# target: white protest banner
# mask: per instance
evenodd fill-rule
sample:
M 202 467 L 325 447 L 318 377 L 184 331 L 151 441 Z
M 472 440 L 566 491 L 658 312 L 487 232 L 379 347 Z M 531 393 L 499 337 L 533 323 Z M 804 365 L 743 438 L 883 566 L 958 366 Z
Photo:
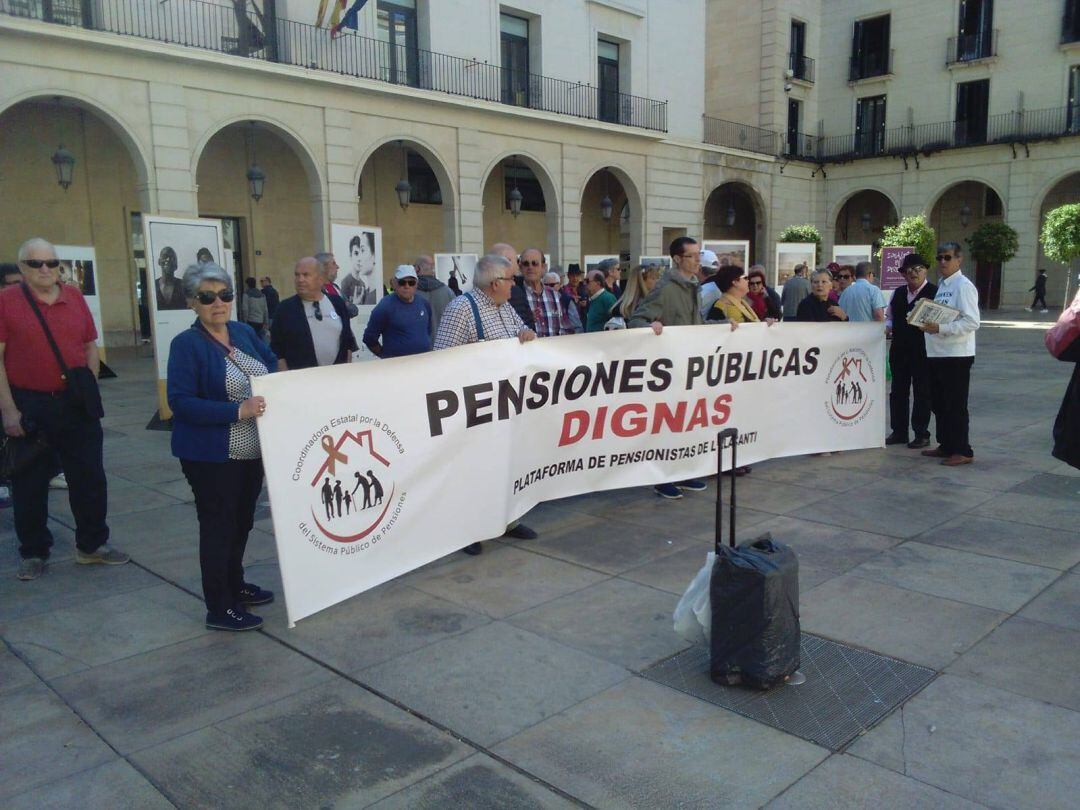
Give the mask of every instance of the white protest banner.
M 253 379 L 254 391 L 268 400 L 267 412 L 258 422 L 288 616 L 293 622 L 477 541 L 500 536 L 508 523 L 541 502 L 585 492 L 706 476 L 716 471 L 716 436 L 724 426 L 740 430 L 740 464 L 790 455 L 883 446 L 885 412 L 884 333 L 877 323 L 855 324 L 745 324 L 734 331 L 722 325 L 667 328 L 660 337 L 645 329 L 541 339 L 522 344 L 512 338 L 386 361 L 292 371 Z

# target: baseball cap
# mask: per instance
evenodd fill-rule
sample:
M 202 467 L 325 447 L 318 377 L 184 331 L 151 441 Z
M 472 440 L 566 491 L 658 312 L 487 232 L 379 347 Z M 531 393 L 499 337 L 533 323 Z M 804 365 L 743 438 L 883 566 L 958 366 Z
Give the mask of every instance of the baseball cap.
M 718 266 L 719 261 L 716 253 L 708 248 L 701 251 L 700 257 L 701 265 L 714 267 Z
M 403 264 L 397 267 L 394 277 L 397 281 L 406 278 L 417 278 L 417 274 L 414 266 Z

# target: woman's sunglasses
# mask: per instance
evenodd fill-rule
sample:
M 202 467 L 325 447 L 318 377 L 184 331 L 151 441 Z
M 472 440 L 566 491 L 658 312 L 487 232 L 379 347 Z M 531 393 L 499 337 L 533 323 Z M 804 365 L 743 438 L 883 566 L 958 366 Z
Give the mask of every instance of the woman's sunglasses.
M 235 293 L 230 290 L 223 290 L 218 292 L 208 291 L 201 291 L 196 294 L 195 298 L 201 305 L 210 305 L 219 299 L 224 303 L 229 303 L 233 301 L 235 297 Z

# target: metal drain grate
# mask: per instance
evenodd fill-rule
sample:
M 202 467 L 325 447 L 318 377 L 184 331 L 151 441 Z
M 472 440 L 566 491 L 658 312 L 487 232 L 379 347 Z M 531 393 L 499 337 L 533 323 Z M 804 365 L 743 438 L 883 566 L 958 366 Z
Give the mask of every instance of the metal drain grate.
M 643 677 L 836 751 L 872 727 L 896 707 L 925 687 L 937 675 L 934 670 L 908 663 L 804 633 L 801 638 L 801 670 L 807 681 L 800 686 L 782 686 L 766 692 L 716 685 L 709 677 L 709 650 L 703 646 L 692 647 L 643 671 Z

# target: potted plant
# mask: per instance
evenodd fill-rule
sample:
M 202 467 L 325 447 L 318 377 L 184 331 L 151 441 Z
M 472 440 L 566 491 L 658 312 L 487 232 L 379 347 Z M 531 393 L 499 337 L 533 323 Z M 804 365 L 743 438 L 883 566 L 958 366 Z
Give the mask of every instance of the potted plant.
M 921 214 L 905 217 L 894 225 L 888 225 L 884 227 L 879 247 L 875 255 L 876 260 L 881 261 L 881 247 L 912 247 L 918 255 L 931 264 L 937 247 L 935 230 L 928 223 L 925 216 Z
M 1061 206 L 1048 212 L 1041 231 L 1040 240 L 1044 253 L 1049 259 L 1068 265 L 1080 255 L 1080 204 L 1073 203 Z M 1066 304 L 1070 301 L 1071 289 L 1071 270 L 1066 275 L 1066 285 L 1065 300 Z
M 822 236 L 815 226 L 808 224 L 787 226 L 778 236 L 778 243 L 815 243 L 814 267 L 820 266 Z

